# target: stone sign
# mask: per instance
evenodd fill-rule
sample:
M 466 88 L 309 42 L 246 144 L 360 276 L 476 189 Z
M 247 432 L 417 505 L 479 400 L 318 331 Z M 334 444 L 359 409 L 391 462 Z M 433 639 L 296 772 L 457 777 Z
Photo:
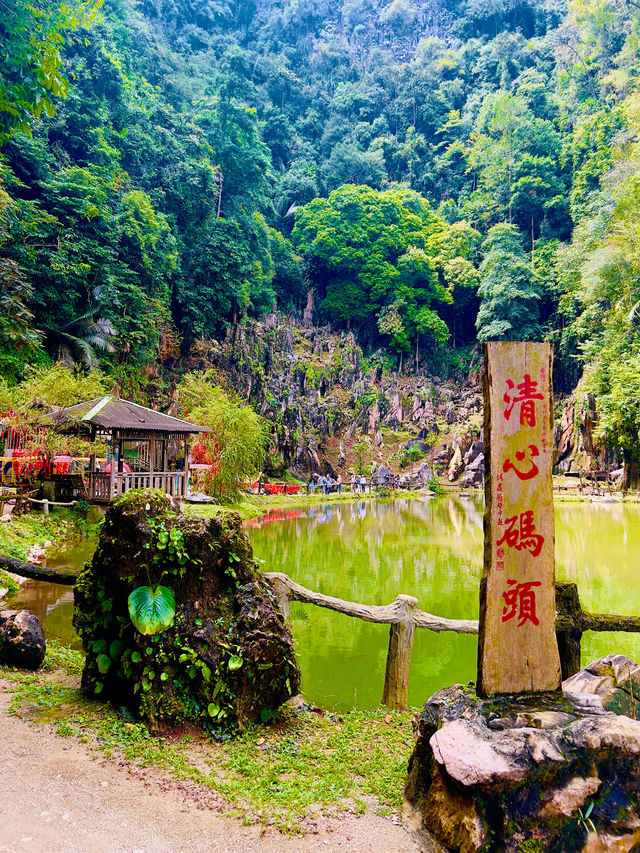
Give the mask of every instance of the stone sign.
M 555 572 L 553 500 L 552 491 L 553 411 L 551 388 L 552 350 L 548 343 L 485 343 L 484 406 L 485 475 L 484 564 L 480 590 L 480 609 L 477 688 L 480 695 L 556 690 L 561 686 L 561 669 L 555 633 Z

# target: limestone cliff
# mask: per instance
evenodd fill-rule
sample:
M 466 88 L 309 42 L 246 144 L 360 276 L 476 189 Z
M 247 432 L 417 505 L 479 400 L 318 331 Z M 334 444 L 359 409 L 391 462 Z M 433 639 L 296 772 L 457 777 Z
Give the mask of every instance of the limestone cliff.
M 408 474 L 423 467 L 425 476 L 413 476 L 419 485 L 436 473 L 464 486 L 481 484 L 483 475 L 481 353 L 479 346 L 464 370 L 460 369 L 455 379 L 445 379 L 428 373 L 426 364 L 416 373 L 393 371 L 388 354 L 381 350 L 366 358 L 352 332 L 333 332 L 330 327 L 318 327 L 281 314 L 270 314 L 263 321 L 247 320 L 228 329 L 223 341 L 201 340 L 193 346 L 190 353 L 174 362 L 179 371 L 216 369 L 221 382 L 249 401 L 273 425 L 272 442 L 264 473 L 278 477 L 288 469 L 303 478 L 312 471 L 345 474 L 361 462 L 368 467 L 373 462 L 395 473 Z M 578 395 L 556 401 L 555 435 L 557 472 L 611 471 L 619 466 L 616 453 L 597 445 L 595 412 L 589 400 Z M 406 451 L 416 444 L 425 456 L 411 464 Z
M 409 376 L 389 370 L 382 352 L 366 359 L 353 334 L 303 325 L 282 315 L 270 315 L 263 322 L 251 321 L 230 328 L 223 342 L 201 341 L 191 351 L 187 369 L 218 369 L 222 381 L 246 398 L 273 426 L 273 443 L 269 461 L 270 473 L 277 475 L 287 467 L 302 476 L 311 471 L 347 472 L 361 458 L 364 463 L 376 462 L 398 472 L 401 460 L 413 443 L 430 456 L 446 451 L 440 461 L 445 468 L 453 451 L 456 436 L 479 435 L 481 422 L 481 389 L 477 371 L 465 387 L 421 373 Z M 472 443 L 468 437 L 464 450 Z

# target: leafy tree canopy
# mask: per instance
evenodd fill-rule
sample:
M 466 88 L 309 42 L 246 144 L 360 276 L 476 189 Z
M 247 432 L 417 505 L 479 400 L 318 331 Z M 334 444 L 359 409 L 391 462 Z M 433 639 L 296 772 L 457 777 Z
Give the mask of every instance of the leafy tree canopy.
M 306 258 L 313 281 L 324 294 L 323 306 L 330 317 L 337 322 L 366 327 L 374 318 L 378 333 L 386 337 L 398 352 L 407 351 L 418 334 L 423 334 L 436 347 L 448 341 L 450 331 L 433 306 L 453 301 L 452 290 L 465 274 L 450 263 L 453 259 L 464 261 L 471 252 L 473 229 L 451 227 L 434 212 L 426 199 L 408 188 L 377 191 L 367 186 L 345 185 L 330 193 L 328 199 L 315 199 L 297 211 L 292 238 L 295 246 Z
M 518 341 L 539 339 L 541 334 L 538 302 L 541 295 L 536 276 L 524 254 L 519 233 L 515 226 L 502 223 L 491 228 L 483 245 L 485 256 L 480 268 L 481 283 L 478 291 L 481 301 L 476 322 L 479 340 L 505 340 Z
M 4 3 L 0 17 L 0 54 L 2 58 L 2 74 L 0 78 L 0 142 L 16 130 L 29 131 L 34 117 L 40 116 L 43 111 L 52 118 L 57 100 L 66 96 L 70 80 L 65 71 L 63 54 L 65 46 L 73 42 L 79 28 L 87 28 L 97 20 L 97 11 L 101 5 L 101 0 L 71 0 L 63 3 L 58 0 L 15 0 L 8 5 Z

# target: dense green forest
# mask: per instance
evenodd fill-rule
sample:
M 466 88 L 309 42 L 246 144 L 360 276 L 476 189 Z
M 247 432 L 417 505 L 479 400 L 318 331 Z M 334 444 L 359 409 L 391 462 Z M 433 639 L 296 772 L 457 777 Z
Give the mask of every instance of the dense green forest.
M 305 0 L 73 0 L 16 0 L 0 6 L 0 271 L 0 360 L 5 379 L 20 380 L 26 364 L 57 357 L 102 365 L 116 377 L 143 373 L 146 365 L 204 337 L 219 337 L 229 323 L 274 310 L 301 312 L 312 290 L 316 321 L 354 330 L 367 351 L 382 347 L 391 364 L 447 371 L 477 339 L 547 338 L 556 344 L 556 389 L 569 392 L 584 372 L 583 389 L 595 395 L 606 440 L 634 452 L 640 425 L 640 94 L 640 7 L 629 0 Z

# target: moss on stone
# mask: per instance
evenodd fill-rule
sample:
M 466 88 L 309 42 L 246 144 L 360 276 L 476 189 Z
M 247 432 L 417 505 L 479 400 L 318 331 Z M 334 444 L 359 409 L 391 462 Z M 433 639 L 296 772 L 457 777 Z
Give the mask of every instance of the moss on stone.
M 268 584 L 254 562 L 250 544 L 242 530 L 238 513 L 222 513 L 211 519 L 185 517 L 172 510 L 168 498 L 154 489 L 129 492 L 109 506 L 95 556 L 79 577 L 75 590 L 74 624 L 87 654 L 81 683 L 86 691 L 127 707 L 155 727 L 191 721 L 213 730 L 233 728 L 272 712 L 299 689 L 299 677 L 291 635 Z M 173 626 L 151 637 L 140 634 L 133 626 L 128 615 L 128 597 L 136 587 L 161 584 L 172 589 L 177 604 Z M 159 534 L 176 531 L 177 546 L 164 547 Z

